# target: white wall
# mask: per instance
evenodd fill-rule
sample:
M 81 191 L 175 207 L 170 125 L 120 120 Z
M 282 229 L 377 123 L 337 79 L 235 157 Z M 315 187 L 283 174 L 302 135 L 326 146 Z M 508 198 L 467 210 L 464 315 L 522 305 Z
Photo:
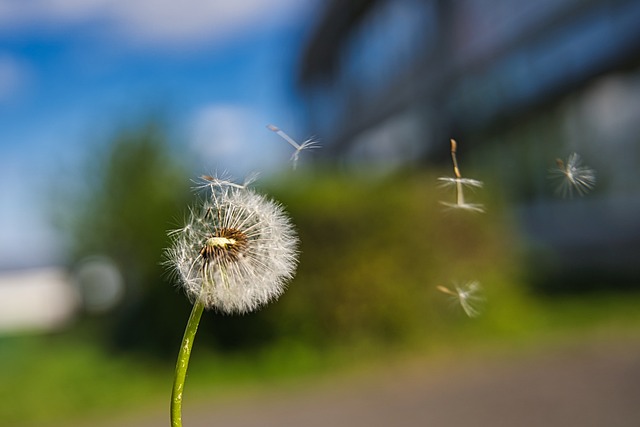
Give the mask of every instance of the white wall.
M 0 272 L 0 334 L 23 332 L 40 332 L 56 330 L 62 327 L 72 320 L 80 305 L 80 297 L 72 285 L 68 276 L 62 269 L 54 267 L 4 272 Z

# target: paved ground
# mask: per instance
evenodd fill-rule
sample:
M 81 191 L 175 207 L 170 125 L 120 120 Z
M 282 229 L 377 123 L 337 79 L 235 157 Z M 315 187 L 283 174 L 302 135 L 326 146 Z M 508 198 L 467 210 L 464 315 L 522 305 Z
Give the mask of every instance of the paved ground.
M 334 427 L 430 426 L 447 427 L 473 426 L 510 427 L 636 427 L 640 426 L 640 342 L 610 343 L 605 341 L 598 344 L 565 346 L 534 355 L 468 362 L 456 366 L 449 364 L 414 364 L 391 368 L 385 373 L 345 379 L 335 378 L 318 385 L 279 391 L 275 394 L 236 398 L 208 407 L 186 407 L 183 420 L 185 427 L 221 426 L 226 427 L 289 427 Z M 104 425 L 104 427 L 153 427 L 169 425 L 167 413 L 156 414 Z

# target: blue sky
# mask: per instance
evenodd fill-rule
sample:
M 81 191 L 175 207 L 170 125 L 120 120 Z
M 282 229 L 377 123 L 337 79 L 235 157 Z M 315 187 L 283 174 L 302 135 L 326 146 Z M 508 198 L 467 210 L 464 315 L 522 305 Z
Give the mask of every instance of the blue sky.
M 46 185 L 61 168 L 100 142 L 94 136 L 109 133 L 129 117 L 135 119 L 159 107 L 187 142 L 185 149 L 201 158 L 206 171 L 227 170 L 238 176 L 253 170 L 267 171 L 286 166 L 291 148 L 264 127 L 271 122 L 302 139 L 303 118 L 293 82 L 298 52 L 309 27 L 315 1 L 279 0 L 238 0 L 234 2 L 195 0 L 179 2 L 164 0 L 138 0 L 134 2 L 99 0 L 0 0 L 0 268 L 32 263 L 34 258 L 55 261 L 56 236 L 44 205 Z

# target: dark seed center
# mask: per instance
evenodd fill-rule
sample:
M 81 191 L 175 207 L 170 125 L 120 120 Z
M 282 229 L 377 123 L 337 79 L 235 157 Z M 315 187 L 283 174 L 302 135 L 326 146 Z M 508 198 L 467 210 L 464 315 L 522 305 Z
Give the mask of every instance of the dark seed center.
M 204 260 L 205 264 L 212 262 L 236 261 L 239 258 L 247 243 L 247 236 L 242 232 L 236 229 L 224 228 L 216 229 L 214 235 L 210 237 L 205 241 L 200 253 Z

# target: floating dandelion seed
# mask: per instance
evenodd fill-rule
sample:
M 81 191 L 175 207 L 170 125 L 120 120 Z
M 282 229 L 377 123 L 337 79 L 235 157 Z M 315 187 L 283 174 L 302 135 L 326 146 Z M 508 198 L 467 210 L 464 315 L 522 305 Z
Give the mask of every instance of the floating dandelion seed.
M 454 291 L 444 286 L 438 285 L 436 288 L 440 291 L 450 296 L 455 304 L 459 304 L 460 306 L 467 315 L 472 318 L 477 317 L 480 313 L 480 305 L 486 300 L 481 294 L 481 287 L 478 281 L 472 281 L 460 286 L 454 284 Z
M 295 170 L 299 159 L 299 155 L 303 150 L 320 148 L 321 147 L 318 142 L 312 139 L 308 139 L 301 144 L 299 144 L 287 134 L 274 125 L 270 124 L 266 127 L 277 134 L 295 148 L 295 150 L 291 157 L 293 168 Z
M 284 290 L 286 282 L 293 276 L 297 263 L 297 237 L 289 219 L 280 205 L 242 185 L 208 176 L 202 176 L 203 181 L 210 187 L 208 197 L 197 206 L 191 208 L 185 226 L 169 233 L 173 244 L 167 251 L 167 263 L 177 275 L 190 301 L 201 299 L 207 308 L 213 308 L 225 313 L 243 313 L 251 311 L 278 297 Z
M 455 186 L 456 190 L 456 203 L 445 202 L 441 201 L 442 204 L 450 208 L 472 211 L 481 213 L 484 212 L 484 206 L 479 204 L 466 203 L 464 195 L 464 187 L 479 188 L 483 186 L 482 182 L 474 179 L 464 178 L 462 177 L 458 166 L 456 154 L 457 148 L 457 144 L 455 140 L 451 139 L 451 154 L 454 172 L 455 177 L 439 177 L 438 179 L 443 187 Z
M 596 176 L 594 170 L 586 166 L 582 165 L 582 159 L 576 152 L 569 155 L 566 163 L 560 159 L 556 159 L 556 167 L 550 170 L 550 178 L 560 181 L 559 182 L 556 192 L 564 197 L 568 196 L 572 198 L 574 189 L 581 196 L 592 190 L 596 182 Z

